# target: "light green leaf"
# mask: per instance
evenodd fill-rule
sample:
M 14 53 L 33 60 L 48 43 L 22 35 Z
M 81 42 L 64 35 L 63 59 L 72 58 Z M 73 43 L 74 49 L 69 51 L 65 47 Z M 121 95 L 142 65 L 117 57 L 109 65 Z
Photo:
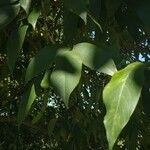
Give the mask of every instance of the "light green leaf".
M 20 0 L 20 6 L 25 10 L 28 15 L 30 7 L 31 3 L 31 0 Z
M 69 9 L 71 11 L 76 14 L 80 17 L 82 18 L 86 25 L 87 21 L 87 7 L 88 1 L 86 0 L 80 0 L 76 1 L 72 0 L 64 0 L 64 2 L 65 8 Z
M 36 56 L 32 58 L 27 68 L 25 80 L 26 83 L 30 80 L 37 75 L 38 75 L 43 71 L 49 67 L 51 65 L 52 65 L 53 62 L 56 56 L 58 51 L 64 49 L 58 48 L 61 46 L 55 45 L 49 45 L 45 47 L 41 50 L 39 52 Z
M 21 25 L 18 29 L 13 31 L 8 40 L 7 46 L 7 50 L 8 64 L 10 71 L 12 72 L 14 68 L 16 60 L 17 60 L 19 54 L 21 49 L 22 49 L 22 45 L 23 45 L 27 29 L 28 29 L 28 26 L 26 25 L 22 26 Z
M 140 96 L 143 83 L 144 73 L 144 66 L 142 63 L 136 62 L 129 65 L 125 68 L 115 73 L 110 81 L 106 86 L 104 89 L 103 93 L 103 97 L 104 103 L 106 107 L 106 115 L 104 119 L 104 123 L 106 131 L 108 141 L 109 145 L 109 150 L 112 150 L 114 144 L 120 133 L 125 126 L 128 122 L 131 116 L 135 109 L 138 102 Z
M 21 124 L 27 115 L 30 110 L 31 107 L 33 102 L 34 102 L 34 101 L 36 97 L 35 88 L 33 84 L 32 87 L 29 88 L 23 96 L 21 100 L 18 112 L 17 119 L 18 123 Z
M 10 3 L 14 3 L 14 0 L 10 0 L 12 1 L 8 1 L 10 2 L 8 3 L 5 3 L 5 1 L 0 1 L 0 30 L 2 29 L 7 25 L 16 17 L 19 12 L 20 8 L 20 6 L 17 2 L 17 4 L 12 4 L 14 5 L 10 4 Z
M 115 65 L 112 59 L 115 54 L 114 52 L 109 49 L 101 47 L 101 48 L 94 45 L 95 44 L 85 43 L 80 43 L 78 44 L 73 47 L 73 51 L 77 52 L 80 56 L 83 63 L 84 64 L 92 69 L 98 70 L 100 72 L 107 73 L 105 74 L 113 75 L 117 70 Z
M 41 87 L 45 89 L 49 88 L 50 86 L 50 77 L 51 71 L 47 70 L 45 73 L 43 78 L 41 82 Z
M 59 53 L 59 54 L 56 61 L 56 69 L 52 72 L 50 80 L 53 86 L 62 98 L 66 106 L 68 107 L 68 103 L 70 95 L 75 88 L 79 82 L 81 75 L 82 63 L 79 56 L 74 52 L 72 51 L 66 51 Z
M 36 8 L 35 7 L 29 15 L 28 18 L 28 22 L 32 25 L 33 29 L 35 29 L 37 21 L 39 17 L 41 12 L 40 11 L 40 10 Z

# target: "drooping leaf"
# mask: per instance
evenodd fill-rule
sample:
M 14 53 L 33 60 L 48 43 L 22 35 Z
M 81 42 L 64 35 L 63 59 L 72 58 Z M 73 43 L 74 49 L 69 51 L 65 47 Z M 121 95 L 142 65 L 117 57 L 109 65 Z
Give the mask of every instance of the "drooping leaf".
M 69 9 L 71 11 L 76 14 L 80 17 L 82 18 L 86 25 L 87 21 L 87 7 L 88 1 L 86 0 L 80 0 L 76 1 L 72 0 L 64 0 L 64 2 L 65 8 Z
M 18 3 L 14 3 L 17 2 L 13 0 L 9 0 L 9 2 L 8 0 L 6 4 L 6 1 L 0 1 L 0 30 L 2 29 L 7 25 L 16 17 L 19 12 L 20 8 L 20 5 Z
M 104 119 L 104 123 L 106 131 L 108 141 L 109 145 L 109 150 L 112 150 L 114 144 L 120 133 L 125 126 L 128 122 L 132 114 L 135 109 L 138 102 L 140 96 L 143 83 L 144 73 L 144 66 L 142 63 L 136 62 L 129 65 L 125 68 L 115 73 L 110 81 L 106 86 L 104 89 L 103 93 L 103 97 L 104 103 L 106 107 L 106 115 Z
M 35 7 L 29 15 L 28 18 L 28 22 L 32 25 L 33 29 L 35 29 L 37 21 L 39 17 L 41 12 L 40 11 L 40 10 L 36 8 Z
M 28 15 L 30 7 L 31 3 L 31 0 L 20 0 L 20 6 L 25 10 Z
M 21 100 L 18 112 L 17 119 L 18 123 L 21 124 L 27 115 L 30 110 L 31 107 L 33 102 L 34 102 L 34 101 L 36 97 L 36 95 L 34 85 L 32 85 L 26 92 L 23 96 Z
M 53 86 L 62 98 L 66 106 L 68 107 L 68 103 L 70 95 L 75 88 L 79 82 L 81 74 L 82 64 L 82 63 L 79 56 L 74 52 L 72 51 L 66 51 L 59 53 L 59 54 L 56 60 L 56 69 L 52 72 L 50 80 Z
M 48 124 L 48 135 L 51 136 L 54 129 L 55 125 L 57 121 L 57 118 L 54 118 L 50 120 Z
M 46 69 L 51 65 L 52 65 L 53 62 L 56 56 L 58 51 L 62 49 L 58 47 L 61 47 L 57 45 L 49 45 L 45 47 L 41 50 L 39 52 L 36 56 L 32 58 L 27 68 L 25 80 L 26 83 L 34 77 L 39 74 Z
M 109 49 L 98 47 L 92 44 L 88 43 L 80 43 L 78 44 L 73 47 L 73 51 L 78 52 L 80 56 L 83 63 L 84 64 L 92 69 L 98 70 L 100 72 L 107 73 L 105 74 L 113 75 L 117 70 L 115 65 L 112 59 L 114 54 L 115 54 L 114 52 Z
M 10 71 L 12 72 L 14 68 L 16 60 L 17 60 L 19 54 L 21 49 L 22 49 L 22 45 L 23 45 L 27 29 L 28 29 L 28 26 L 26 25 L 22 26 L 21 25 L 18 29 L 13 31 L 8 40 L 7 46 L 7 50 L 8 64 Z

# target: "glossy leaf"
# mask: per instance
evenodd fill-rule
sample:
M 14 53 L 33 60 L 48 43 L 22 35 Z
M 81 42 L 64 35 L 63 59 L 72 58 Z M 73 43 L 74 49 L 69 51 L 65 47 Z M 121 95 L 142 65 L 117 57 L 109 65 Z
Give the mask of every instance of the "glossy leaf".
M 100 72 L 107 73 L 105 74 L 113 75 L 117 70 L 115 65 L 112 59 L 114 54 L 115 54 L 114 52 L 110 50 L 105 48 L 101 48 L 89 43 L 80 43 L 78 44 L 73 47 L 73 51 L 77 52 L 80 56 L 83 63 L 84 64 L 92 69 L 98 70 Z
M 83 19 L 84 22 L 87 23 L 87 6 L 88 2 L 85 0 L 80 0 L 76 1 L 72 0 L 64 0 L 64 2 L 65 8 L 69 9 L 71 11 L 76 14 Z
M 61 46 L 55 45 L 49 45 L 40 50 L 38 54 L 34 57 L 31 60 L 27 68 L 25 80 L 26 83 L 30 80 L 37 75 L 39 75 L 39 74 L 50 66 L 51 66 L 54 61 L 56 56 L 58 52 L 59 51 L 63 49 L 59 48 Z
M 68 103 L 70 95 L 75 88 L 79 82 L 81 74 L 82 65 L 82 61 L 81 63 L 80 58 L 75 52 L 71 51 L 66 51 L 59 53 L 59 54 L 56 61 L 56 69 L 52 72 L 51 77 L 51 82 L 53 86 L 62 98 L 66 106 L 68 107 Z
M 20 0 L 20 6 L 25 10 L 28 15 L 30 7 L 31 3 L 31 0 Z
M 30 14 L 29 14 L 28 18 L 28 22 L 32 25 L 33 29 L 35 29 L 37 21 L 39 17 L 41 12 L 40 11 L 39 9 L 34 8 Z
M 34 101 L 36 97 L 36 95 L 34 85 L 32 85 L 32 87 L 28 89 L 24 95 L 23 96 L 21 100 L 18 112 L 17 119 L 18 123 L 21 124 L 27 115 L 30 110 L 31 107 L 33 102 L 34 102 Z
M 23 25 L 25 26 L 20 26 L 18 29 L 13 31 L 8 40 L 7 46 L 7 50 L 8 64 L 10 71 L 12 72 L 14 68 L 16 60 L 17 60 L 19 54 L 21 49 L 22 49 L 22 45 L 23 45 L 26 34 L 28 27 L 27 25 Z
M 108 141 L 109 145 L 109 150 L 112 150 L 113 146 L 119 135 L 122 130 L 128 122 L 132 114 L 135 109 L 138 102 L 140 96 L 143 83 L 144 66 L 142 63 L 136 62 L 129 65 L 125 68 L 115 73 L 110 81 L 106 86 L 104 89 L 103 93 L 103 97 L 104 103 L 106 107 L 106 115 L 104 119 L 104 123 L 106 131 Z
M 0 30 L 2 29 L 7 25 L 16 17 L 19 12 L 20 8 L 20 6 L 17 2 L 17 4 L 12 4 L 17 1 L 12 0 L 9 0 L 9 2 L 8 0 L 6 4 L 5 2 L 7 1 L 0 1 Z

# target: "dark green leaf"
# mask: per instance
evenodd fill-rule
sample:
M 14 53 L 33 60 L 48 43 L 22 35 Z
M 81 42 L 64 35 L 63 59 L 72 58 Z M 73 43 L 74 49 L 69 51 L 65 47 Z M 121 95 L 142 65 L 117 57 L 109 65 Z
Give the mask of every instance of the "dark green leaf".
M 52 65 L 53 62 L 56 56 L 58 51 L 61 50 L 58 45 L 49 45 L 45 47 L 41 50 L 39 52 L 36 56 L 32 58 L 27 68 L 25 80 L 26 83 L 30 80 L 37 75 L 38 75 L 43 71 L 49 67 L 51 65 Z
M 28 89 L 24 95 L 23 96 L 21 100 L 18 112 L 17 119 L 17 120 L 20 125 L 25 118 L 28 113 L 29 112 L 33 102 L 34 102 L 34 101 L 36 97 L 36 95 L 34 85 L 32 85 L 32 87 Z
M 55 118 L 53 119 L 51 119 L 48 124 L 48 132 L 49 136 L 51 136 L 54 129 L 55 125 L 57 121 L 57 119 Z
M 74 52 L 72 51 L 64 51 L 60 53 L 59 54 L 56 61 L 56 69 L 52 72 L 51 77 L 51 82 L 53 86 L 60 95 L 62 98 L 66 106 L 68 107 L 68 103 L 70 95 L 75 88 L 79 82 L 81 76 L 82 64 L 82 63 L 79 56 Z
M 18 29 L 13 31 L 8 40 L 7 46 L 7 50 L 8 64 L 10 71 L 12 72 L 14 68 L 16 60 L 17 60 L 19 54 L 21 49 L 22 49 L 22 45 L 23 45 L 27 29 L 28 29 L 28 26 L 24 25 L 25 26 L 20 26 Z
M 15 1 L 10 1 L 7 3 L 6 3 L 3 1 L 1 1 L 0 4 L 0 30 L 2 29 L 7 25 L 16 17 L 19 12 L 20 8 L 20 5 L 19 4 L 15 4 L 11 5 L 10 3 L 12 3 Z
M 109 150 L 112 150 L 113 146 L 121 131 L 125 126 L 128 122 L 132 114 L 135 109 L 138 102 L 140 96 L 143 83 L 144 73 L 144 65 L 141 63 L 137 62 L 129 65 L 124 69 L 115 73 L 112 78 L 110 82 L 108 83 L 104 89 L 103 94 L 103 98 L 106 108 L 106 115 L 104 119 L 104 123 L 106 130 L 107 137 L 109 145 Z
M 101 48 L 89 43 L 80 43 L 78 44 L 73 47 L 73 51 L 78 52 L 80 56 L 83 63 L 84 64 L 92 69 L 98 70 L 100 72 L 107 73 L 105 74 L 113 75 L 117 70 L 115 65 L 112 59 L 114 54 L 116 53 L 113 53 L 110 49 L 102 48 Z
M 42 117 L 47 107 L 48 100 L 49 96 L 48 98 L 49 94 L 49 92 L 45 93 L 45 94 L 43 98 L 43 103 L 41 109 L 34 118 L 33 117 L 32 124 L 33 124 L 37 123 Z
M 87 7 L 88 1 L 86 0 L 80 0 L 76 1 L 72 0 L 64 0 L 64 2 L 65 8 L 66 8 L 73 12 L 82 18 L 85 23 L 87 23 Z

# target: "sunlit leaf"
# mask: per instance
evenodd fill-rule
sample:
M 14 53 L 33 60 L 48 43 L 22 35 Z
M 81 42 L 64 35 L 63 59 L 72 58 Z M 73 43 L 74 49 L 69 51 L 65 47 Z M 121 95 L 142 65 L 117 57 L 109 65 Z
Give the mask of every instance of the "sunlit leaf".
M 34 85 L 32 85 L 32 87 L 28 89 L 24 95 L 23 96 L 21 100 L 18 112 L 17 119 L 18 123 L 21 124 L 27 115 L 30 110 L 31 107 L 33 102 L 34 102 L 34 101 L 36 97 L 36 95 Z
M 20 8 L 20 5 L 18 3 L 12 4 L 17 1 L 12 0 L 6 3 L 6 1 L 0 1 L 0 30 L 2 29 L 7 25 L 16 17 L 19 12 Z
M 66 106 L 68 107 L 68 103 L 70 95 L 75 88 L 79 82 L 81 74 L 82 64 L 82 63 L 79 56 L 74 52 L 72 51 L 66 51 L 59 53 L 59 54 L 56 61 L 56 69 L 52 72 L 51 77 L 51 82 L 53 86 L 60 95 L 62 98 Z
M 92 44 L 88 43 L 80 43 L 78 44 L 73 47 L 73 51 L 78 52 L 80 56 L 83 63 L 84 64 L 92 69 L 98 70 L 100 72 L 107 73 L 105 74 L 113 75 L 117 70 L 115 65 L 112 59 L 114 54 L 113 51 L 112 51 L 109 49 L 101 47 L 98 47 Z
M 17 60 L 19 54 L 21 49 L 22 49 L 22 45 L 23 45 L 26 34 L 26 32 L 28 28 L 28 26 L 26 25 L 22 26 L 21 26 L 17 29 L 13 31 L 8 40 L 7 46 L 7 50 L 8 64 L 10 71 L 12 72 L 14 68 L 16 60 Z
M 26 11 L 27 15 L 29 12 L 30 6 L 31 4 L 31 0 L 20 0 L 20 4 L 22 8 Z
M 112 150 L 114 144 L 120 133 L 125 126 L 128 122 L 132 114 L 135 109 L 138 102 L 140 96 L 143 83 L 144 69 L 144 65 L 141 63 L 137 62 L 129 65 L 126 68 L 115 73 L 110 81 L 106 86 L 104 89 L 103 93 L 103 97 L 104 103 L 106 107 L 106 115 L 104 119 L 104 123 L 106 131 L 108 141 L 109 145 L 109 150 Z
M 36 8 L 35 7 L 29 15 L 28 18 L 28 22 L 32 25 L 33 29 L 35 29 L 37 21 L 39 17 L 41 12 L 40 11 L 40 10 Z

